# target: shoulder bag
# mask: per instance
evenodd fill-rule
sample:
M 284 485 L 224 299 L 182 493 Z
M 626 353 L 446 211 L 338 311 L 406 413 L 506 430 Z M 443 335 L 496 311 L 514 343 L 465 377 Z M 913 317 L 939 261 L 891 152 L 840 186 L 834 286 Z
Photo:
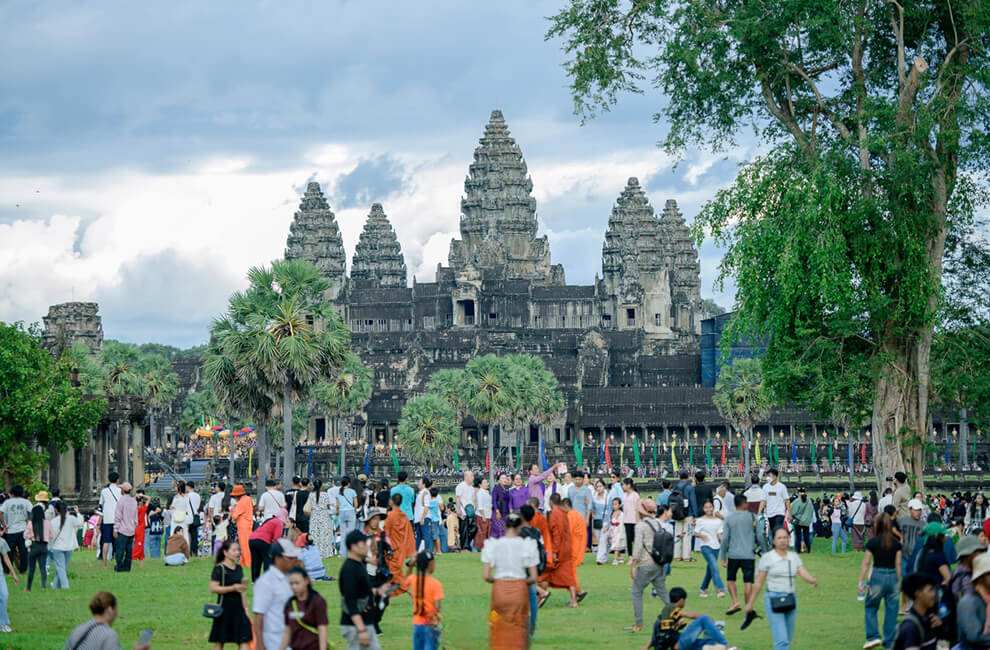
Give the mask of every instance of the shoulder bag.
M 771 610 L 776 613 L 786 613 L 796 609 L 796 596 L 793 590 L 794 585 L 790 559 L 788 557 L 787 561 L 790 584 L 792 591 L 786 594 L 770 597 Z
M 214 619 L 219 618 L 223 613 L 223 609 L 220 604 L 221 600 L 221 594 L 217 594 L 217 604 L 208 603 L 203 606 L 202 616 L 207 618 Z M 225 584 L 225 566 L 221 563 L 222 573 L 221 586 L 229 586 Z
M 303 514 L 308 517 L 311 516 L 313 508 L 313 493 L 310 493 L 309 497 L 308 497 L 306 502 L 303 507 Z

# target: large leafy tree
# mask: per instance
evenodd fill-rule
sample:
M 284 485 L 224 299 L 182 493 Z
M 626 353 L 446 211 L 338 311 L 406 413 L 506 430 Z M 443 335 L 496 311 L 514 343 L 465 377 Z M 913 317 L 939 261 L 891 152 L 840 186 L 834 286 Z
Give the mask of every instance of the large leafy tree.
M 713 401 L 719 413 L 737 432 L 741 433 L 745 442 L 745 477 L 751 474 L 751 450 L 754 427 L 769 416 L 771 407 L 771 399 L 763 377 L 762 362 L 755 358 L 737 358 L 731 364 L 723 365 L 716 382 Z
M 106 401 L 100 397 L 87 397 L 82 387 L 73 385 L 72 374 L 77 366 L 71 350 L 67 350 L 59 360 L 41 347 L 41 335 L 36 327 L 25 328 L 21 323 L 0 323 L 0 447 L 3 451 L 0 466 L 6 488 L 15 483 L 32 485 L 35 473 L 45 461 L 44 450 L 52 447 L 60 453 L 72 446 L 82 446 L 90 429 L 97 425 L 106 407 Z
M 434 393 L 428 393 L 411 399 L 404 405 L 397 432 L 397 437 L 405 452 L 419 461 L 434 464 L 438 463 L 448 456 L 457 444 L 459 435 L 454 410 L 444 398 Z
M 360 359 L 355 353 L 348 351 L 345 355 L 343 367 L 333 380 L 317 383 L 312 389 L 312 401 L 316 408 L 326 410 L 334 419 L 334 430 L 339 434 L 341 443 L 340 450 L 339 470 L 342 475 L 346 472 L 345 461 L 346 456 L 345 452 L 350 424 L 343 425 L 347 419 L 352 418 L 364 408 L 371 398 L 373 373 L 371 369 L 363 365 Z
M 314 384 L 334 379 L 344 363 L 349 343 L 349 332 L 327 297 L 331 284 L 317 267 L 303 260 L 277 261 L 269 268 L 254 267 L 248 274 L 250 288 L 231 297 L 227 314 L 215 322 L 211 331 L 211 349 L 206 361 L 207 374 L 220 402 L 232 412 L 254 417 L 260 422 L 281 414 L 283 432 L 293 432 L 292 414 L 294 405 L 307 400 Z M 295 441 L 292 435 L 283 434 L 283 473 L 287 478 L 295 472 Z M 259 458 L 259 470 L 264 470 L 263 461 Z
M 921 478 L 923 440 L 930 408 L 932 343 L 941 307 L 943 259 L 947 237 L 971 218 L 977 193 L 973 183 L 988 167 L 990 5 L 980 0 L 925 0 L 909 3 L 892 0 L 683 0 L 574 0 L 553 18 L 549 36 L 564 37 L 576 109 L 585 115 L 611 107 L 623 92 L 640 92 L 646 80 L 667 96 L 656 117 L 669 126 L 663 145 L 675 152 L 697 144 L 719 150 L 733 144 L 742 130 L 754 126 L 769 145 L 767 154 L 754 162 L 698 217 L 698 234 L 708 229 L 727 250 L 721 273 L 736 279 L 738 314 L 732 331 L 770 335 L 765 366 L 769 386 L 782 397 L 800 399 L 810 384 L 828 388 L 837 364 L 809 373 L 793 360 L 808 351 L 864 368 L 870 389 L 875 465 L 884 475 L 903 468 Z

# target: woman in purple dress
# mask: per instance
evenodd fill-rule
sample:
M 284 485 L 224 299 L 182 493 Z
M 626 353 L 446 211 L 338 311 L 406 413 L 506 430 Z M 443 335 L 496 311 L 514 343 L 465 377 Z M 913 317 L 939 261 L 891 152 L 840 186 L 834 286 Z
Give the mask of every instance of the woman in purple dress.
M 509 507 L 511 511 L 517 511 L 525 504 L 529 497 L 529 488 L 525 483 L 521 474 L 516 473 L 513 478 L 513 486 L 509 493 Z
M 505 519 L 510 511 L 510 479 L 508 475 L 504 473 L 499 473 L 496 484 L 491 493 L 492 499 L 492 506 L 493 512 L 491 521 L 490 536 L 493 538 L 500 538 L 504 535 L 505 527 Z

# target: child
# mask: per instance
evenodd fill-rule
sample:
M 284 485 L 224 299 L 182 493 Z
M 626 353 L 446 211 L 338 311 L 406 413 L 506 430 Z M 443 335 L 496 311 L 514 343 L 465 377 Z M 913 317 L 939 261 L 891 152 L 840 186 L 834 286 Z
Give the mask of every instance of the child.
M 328 580 L 325 567 L 322 562 L 322 558 L 317 547 L 310 542 L 308 534 L 302 533 L 295 539 L 295 545 L 300 548 L 299 560 L 306 571 L 308 576 L 312 580 Z
M 617 497 L 612 500 L 612 509 L 609 526 L 611 550 L 616 554 L 612 565 L 617 565 L 622 564 L 622 555 L 626 550 L 626 541 L 623 520 L 622 501 Z
M 448 550 L 454 550 L 458 548 L 459 536 L 459 521 L 456 515 L 456 506 L 453 504 L 448 504 L 447 509 L 447 517 L 446 521 Z
M 406 562 L 409 570 L 404 581 L 403 586 L 413 598 L 413 650 L 436 650 L 439 644 L 440 630 L 440 615 L 441 603 L 444 597 L 441 583 L 432 576 L 435 569 L 435 561 L 433 553 L 429 551 L 420 551 L 415 557 L 415 576 L 412 572 L 413 558 Z
M 83 543 L 83 548 L 94 548 L 99 546 L 99 537 L 102 520 L 102 514 L 98 507 L 89 517 L 86 522 Z
M 287 575 L 293 595 L 285 605 L 284 612 L 286 626 L 282 639 L 281 648 L 313 648 L 317 650 L 328 650 L 328 626 L 327 603 L 313 588 L 306 571 L 300 567 L 294 567 L 289 570 Z
M 220 515 L 214 515 L 213 519 L 214 533 L 214 556 L 218 553 L 220 548 L 226 540 L 228 536 L 228 526 L 229 522 L 227 514 L 225 514 L 221 517 Z
M 700 613 L 683 611 L 687 595 L 686 591 L 680 587 L 675 587 L 669 592 L 670 604 L 665 606 L 654 625 L 653 636 L 644 650 L 674 650 L 681 650 L 739 650 L 733 646 L 728 648 L 725 637 L 709 616 Z M 684 619 L 694 619 L 690 624 L 685 624 Z M 706 634 L 708 638 L 701 638 Z

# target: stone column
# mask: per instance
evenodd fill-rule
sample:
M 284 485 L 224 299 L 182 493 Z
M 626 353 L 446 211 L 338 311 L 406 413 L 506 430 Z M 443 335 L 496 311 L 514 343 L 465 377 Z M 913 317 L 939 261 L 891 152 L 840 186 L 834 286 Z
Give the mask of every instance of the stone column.
M 80 469 L 81 474 L 80 489 L 80 497 L 88 497 L 92 494 L 93 488 L 93 469 L 94 441 L 92 429 L 87 435 L 87 440 L 85 446 L 81 448 Z
M 116 421 L 116 442 L 115 446 L 116 452 L 118 473 L 120 476 L 120 483 L 131 481 L 130 477 L 128 457 L 129 437 L 129 432 L 130 426 L 128 420 L 125 419 Z
M 132 482 L 135 488 L 144 486 L 145 481 L 144 462 L 144 428 L 140 422 L 135 422 L 131 424 L 132 430 L 132 444 L 134 449 L 133 466 L 133 478 Z
M 76 474 L 75 469 L 75 448 L 72 448 L 59 455 L 57 479 L 50 482 L 52 486 L 58 485 L 63 497 L 71 493 L 75 493 Z
M 102 486 L 107 480 L 108 472 L 108 440 L 110 433 L 108 424 L 105 430 L 98 425 L 95 436 L 96 438 L 95 452 L 96 486 Z

